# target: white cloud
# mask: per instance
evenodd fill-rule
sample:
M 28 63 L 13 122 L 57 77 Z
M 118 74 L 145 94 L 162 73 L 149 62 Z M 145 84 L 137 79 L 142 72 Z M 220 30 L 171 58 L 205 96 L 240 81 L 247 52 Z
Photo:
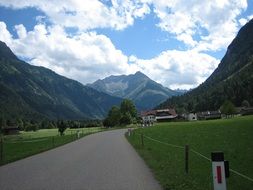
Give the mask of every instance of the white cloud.
M 121 51 L 116 49 L 109 38 L 103 35 L 99 35 L 93 32 L 84 32 L 79 35 L 70 38 L 60 26 L 48 27 L 42 24 L 36 25 L 32 31 L 26 31 L 23 25 L 19 25 L 15 27 L 19 37 L 14 40 L 6 28 L 5 23 L 0 22 L 0 35 L 0 40 L 5 41 L 17 55 L 27 60 L 34 65 L 47 67 L 58 73 L 73 79 L 80 81 L 85 84 L 110 75 L 125 74 L 133 73 L 139 70 L 143 72 L 155 80 L 166 86 L 174 88 L 182 87 L 191 88 L 204 81 L 216 67 L 219 61 L 209 55 L 190 50 L 188 51 L 180 51 L 172 50 L 163 52 L 155 58 L 148 60 L 139 59 L 134 56 L 126 57 Z M 5 35 L 10 40 L 6 41 Z
M 192 47 L 196 46 L 197 42 L 195 41 L 191 35 L 185 33 L 181 33 L 183 34 L 177 35 L 177 39 L 180 41 L 184 42 L 186 44 L 190 47 Z
M 1 40 L 9 44 L 10 44 L 12 40 L 12 36 L 7 29 L 7 27 L 5 23 L 4 22 L 0 22 L 0 40 Z
M 215 51 L 226 48 L 235 36 L 240 26 L 245 23 L 247 18 L 241 19 L 237 22 L 237 18 L 247 7 L 247 0 L 176 0 L 111 0 L 111 6 L 106 5 L 103 1 L 95 0 L 66 0 L 62 2 L 47 0 L 28 0 L 24 1 L 16 0 L 1 0 L 0 5 L 18 9 L 28 7 L 35 7 L 45 13 L 50 21 L 56 25 L 60 25 L 64 27 L 75 27 L 83 31 L 99 28 L 112 28 L 117 30 L 121 30 L 133 24 L 135 18 L 141 18 L 150 13 L 152 9 L 160 21 L 157 26 L 175 36 L 176 39 L 184 43 L 189 48 L 195 48 L 199 51 Z M 40 22 L 46 18 L 38 17 Z M 196 39 L 196 35 L 201 37 Z
M 0 5 L 16 9 L 20 9 L 28 7 L 34 7 L 45 13 L 46 17 L 42 16 L 37 17 L 38 23 L 32 31 L 27 31 L 23 24 L 14 26 L 18 36 L 15 40 L 6 27 L 5 23 L 0 22 L 0 40 L 5 41 L 13 50 L 18 56 L 29 60 L 31 64 L 47 67 L 63 75 L 85 83 L 114 74 L 127 74 L 132 73 L 138 70 L 142 71 L 153 79 L 167 86 L 174 88 L 191 88 L 196 86 L 205 80 L 213 71 L 217 66 L 220 61 L 205 53 L 207 51 L 217 51 L 226 48 L 235 36 L 240 26 L 246 23 L 253 15 L 239 19 L 241 12 L 247 8 L 247 0 L 158 0 L 111 0 L 111 5 L 107 6 L 98 0 L 65 0 L 60 3 L 56 0 L 26 0 L 22 1 L 18 0 L 1 0 Z M 111 28 L 115 30 L 122 30 L 133 24 L 136 18 L 143 18 L 152 11 L 158 17 L 159 21 L 157 25 L 161 30 L 165 31 L 187 46 L 188 50 L 184 51 L 170 50 L 162 52 L 157 56 L 149 60 L 144 60 L 134 56 L 127 57 L 123 52 L 115 47 L 109 38 L 103 35 L 99 35 L 94 32 L 96 28 Z M 78 34 L 70 36 L 65 31 L 65 27 L 75 27 L 79 29 Z M 45 25 L 44 20 L 50 20 L 52 24 L 50 27 Z
M 134 59 L 133 60 L 140 70 L 149 76 L 154 80 L 159 82 L 164 85 L 174 89 L 177 88 L 187 88 L 187 89 L 195 87 L 199 84 L 203 82 L 213 71 L 217 66 L 220 61 L 206 54 L 191 50 L 187 51 L 168 50 L 163 52 L 158 56 L 150 60 Z
M 215 0 L 211 1 L 207 0 L 176 0 L 178 1 L 170 0 L 151 0 L 154 5 L 154 10 L 160 20 L 159 27 L 163 30 L 175 35 L 177 39 L 183 42 L 187 45 L 196 47 L 198 51 L 212 50 L 213 51 L 226 48 L 235 36 L 238 30 L 238 26 L 236 18 L 240 15 L 241 12 L 247 8 L 247 0 Z M 198 40 L 193 38 L 196 34 L 202 37 Z M 203 30 L 208 34 L 201 34 Z
M 117 30 L 121 30 L 133 24 L 135 18 L 141 18 L 150 13 L 152 9 L 160 20 L 157 26 L 171 34 L 175 35 L 176 39 L 182 42 L 191 48 L 196 47 L 200 51 L 204 51 L 209 50 L 214 51 L 226 48 L 228 44 L 235 36 L 239 26 L 238 22 L 241 24 L 245 23 L 245 19 L 235 20 L 240 13 L 247 8 L 247 0 L 176 0 L 111 0 L 111 6 L 106 5 L 103 1 L 95 0 L 66 0 L 61 2 L 49 0 L 27 0 L 23 1 L 17 0 L 1 0 L 0 5 L 19 9 L 27 7 L 34 7 L 44 12 L 50 21 L 56 25 L 60 25 L 64 27 L 75 27 L 83 31 L 91 29 L 102 28 L 112 28 Z M 195 40 L 195 35 L 199 35 L 202 37 Z M 46 18 L 38 17 L 39 22 Z M 205 34 L 202 34 L 204 29 Z
M 62 27 L 58 26 L 48 27 L 42 24 L 36 25 L 32 31 L 26 31 L 23 25 L 19 25 L 15 26 L 18 34 L 18 39 L 13 39 L 6 27 L 5 23 L 0 22 L 0 40 L 5 42 L 9 45 L 16 55 L 26 60 L 30 60 L 30 63 L 34 65 L 47 67 L 60 74 L 75 79 L 84 83 L 91 82 L 99 78 L 114 74 L 124 74 L 131 71 L 131 66 L 128 65 L 128 59 L 121 51 L 116 49 L 109 38 L 103 35 L 98 35 L 93 32 L 82 33 L 78 36 L 70 37 L 66 34 Z
M 245 25 L 248 21 L 248 20 L 244 18 L 240 18 L 242 19 L 239 19 L 239 22 L 241 26 Z
M 253 14 L 251 15 L 250 15 L 247 17 L 249 21 L 250 20 L 253 19 Z
M 85 30 L 99 28 L 109 27 L 117 30 L 121 30 L 134 23 L 134 18 L 142 17 L 150 12 L 150 8 L 146 3 L 142 3 L 138 0 L 134 1 L 130 0 L 112 0 L 112 5 L 110 8 L 98 0 L 67 0 L 59 2 L 60 1 L 44 0 L 28 0 L 24 1 L 16 0 L 2 0 L 0 3 L 1 6 L 10 7 L 16 9 L 20 9 L 28 7 L 34 7 L 44 12 L 52 23 L 66 27 L 75 27 L 81 30 Z M 40 20 L 44 17 L 39 17 L 36 19 Z
M 239 22 L 241 26 L 244 26 L 247 22 L 253 18 L 253 15 L 250 15 L 245 18 L 241 18 L 237 21 Z

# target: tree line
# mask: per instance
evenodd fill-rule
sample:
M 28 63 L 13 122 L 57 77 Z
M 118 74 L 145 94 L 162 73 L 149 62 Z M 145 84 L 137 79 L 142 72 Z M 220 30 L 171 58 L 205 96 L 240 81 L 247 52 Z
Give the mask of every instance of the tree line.
M 41 121 L 35 120 L 31 120 L 19 118 L 13 119 L 7 119 L 2 115 L 0 115 L 0 133 L 2 133 L 2 129 L 10 127 L 17 127 L 19 130 L 24 131 L 36 131 L 40 129 L 49 129 L 58 128 L 59 134 L 63 135 L 65 130 L 68 128 L 79 128 L 102 127 L 107 127 L 124 126 L 132 123 L 136 123 L 137 121 L 137 112 L 136 108 L 134 104 L 131 100 L 127 99 L 125 99 L 121 102 L 120 106 L 113 106 L 109 111 L 107 116 L 103 121 L 101 120 L 52 120 L 44 119 Z
M 4 116 L 0 116 L 0 133 L 3 131 L 1 130 L 7 127 L 17 127 L 22 131 L 36 131 L 40 129 L 49 129 L 58 128 L 60 133 L 60 130 L 68 128 L 83 128 L 98 127 L 102 127 L 102 125 L 103 125 L 101 120 L 49 120 L 45 119 L 41 121 L 32 120 L 28 120 L 19 118 L 15 119 L 5 119 L 5 117 Z

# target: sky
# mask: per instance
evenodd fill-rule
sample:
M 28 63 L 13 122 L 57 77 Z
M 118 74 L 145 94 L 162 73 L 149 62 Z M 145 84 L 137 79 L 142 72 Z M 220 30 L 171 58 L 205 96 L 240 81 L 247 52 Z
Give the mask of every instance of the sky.
M 33 65 L 46 67 L 57 73 L 85 84 L 113 75 L 131 74 L 140 71 L 161 84 L 172 89 L 187 89 L 194 88 L 206 80 L 218 65 L 225 54 L 228 46 L 236 35 L 241 27 L 253 18 L 253 0 L 120 0 L 66 0 L 62 1 L 56 0 L 0 0 L 0 40 L 6 43 L 19 58 Z

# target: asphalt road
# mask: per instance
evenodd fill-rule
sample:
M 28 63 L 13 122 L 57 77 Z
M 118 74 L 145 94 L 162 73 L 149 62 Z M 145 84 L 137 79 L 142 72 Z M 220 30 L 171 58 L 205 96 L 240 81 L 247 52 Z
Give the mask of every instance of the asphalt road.
M 0 190 L 75 190 L 157 190 L 162 189 L 155 179 L 149 169 L 124 137 L 125 130 L 115 130 L 95 134 L 85 137 L 79 140 L 60 147 L 22 160 L 0 167 Z

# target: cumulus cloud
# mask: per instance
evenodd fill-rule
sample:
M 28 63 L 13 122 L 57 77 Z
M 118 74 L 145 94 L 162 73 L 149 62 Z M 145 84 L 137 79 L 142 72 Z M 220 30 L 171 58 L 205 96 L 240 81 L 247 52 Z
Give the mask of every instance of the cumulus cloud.
M 0 22 L 0 39 L 5 42 L 9 44 L 10 44 L 12 40 L 12 36 L 7 29 L 7 27 L 5 23 L 4 22 Z
M 47 17 L 53 24 L 60 25 L 64 27 L 75 27 L 82 31 L 99 28 L 111 28 L 117 30 L 122 30 L 129 26 L 134 24 L 134 19 L 143 17 L 153 11 L 160 20 L 157 26 L 171 34 L 175 35 L 176 39 L 182 42 L 191 48 L 195 47 L 200 51 L 215 51 L 227 47 L 228 43 L 233 39 L 240 26 L 245 23 L 247 18 L 243 18 L 237 22 L 237 18 L 243 10 L 247 9 L 247 0 L 176 0 L 111 0 L 108 7 L 108 1 L 96 0 L 66 0 L 62 2 L 47 0 L 28 0 L 24 1 L 16 0 L 1 0 L 0 5 L 17 9 L 29 7 L 34 7 L 44 12 Z M 193 37 L 197 35 L 201 35 L 199 39 Z M 43 17 L 38 17 L 38 20 L 43 20 Z
M 46 16 L 37 16 L 38 23 L 32 31 L 27 31 L 23 25 L 16 25 L 15 29 L 18 37 L 14 39 L 6 27 L 5 22 L 0 22 L 0 40 L 5 41 L 19 57 L 26 59 L 33 65 L 44 66 L 53 70 L 62 75 L 78 80 L 85 84 L 112 74 L 129 74 L 140 70 L 155 80 L 171 88 L 190 88 L 195 87 L 206 79 L 213 71 L 217 67 L 219 60 L 207 54 L 208 51 L 217 51 L 226 48 L 235 36 L 240 26 L 246 23 L 253 16 L 237 19 L 241 12 L 247 8 L 247 0 L 157 0 L 87 0 L 83 1 L 79 0 L 66 0 L 60 3 L 53 0 L 27 0 L 23 1 L 17 0 L 1 0 L 0 5 L 17 9 L 33 7 L 42 11 Z M 94 31 L 98 28 L 110 28 L 114 30 L 122 30 L 133 24 L 136 18 L 143 18 L 152 11 L 159 20 L 157 25 L 160 29 L 167 32 L 188 47 L 186 51 L 173 50 L 169 50 L 162 52 L 155 57 L 149 60 L 140 59 L 135 56 L 131 56 L 127 57 L 123 52 L 115 47 L 110 39 L 103 35 L 99 35 Z M 78 30 L 77 34 L 68 35 L 65 29 L 72 26 Z M 49 26 L 45 24 L 45 20 L 49 20 L 52 24 Z
M 160 82 L 160 83 L 173 89 L 178 88 L 182 88 L 187 89 L 196 87 L 196 85 L 202 83 L 213 71 L 217 66 L 220 61 L 206 54 L 191 50 L 187 51 L 169 50 L 163 52 L 155 58 L 148 60 L 138 59 L 132 57 L 132 60 L 136 65 L 140 69 L 154 80 Z
M 85 30 L 99 28 L 109 27 L 117 30 L 121 30 L 134 23 L 134 18 L 141 18 L 150 12 L 149 6 L 145 3 L 143 3 L 139 0 L 134 1 L 130 0 L 111 0 L 112 6 L 108 6 L 101 1 L 97 0 L 67 0 L 59 2 L 60 1 L 44 0 L 28 0 L 24 1 L 16 0 L 1 0 L 0 5 L 13 8 L 18 9 L 29 7 L 34 7 L 44 12 L 52 23 L 66 27 L 75 27 L 81 30 Z M 38 17 L 38 21 L 39 20 L 44 17 Z
M 244 18 L 240 18 L 242 19 L 239 19 L 239 22 L 241 26 L 245 25 L 248 21 L 248 20 Z
M 247 0 L 215 0 L 211 1 L 207 0 L 176 0 L 178 1 L 169 0 L 165 1 L 161 0 L 153 0 L 152 2 L 154 5 L 154 10 L 161 22 L 157 25 L 163 30 L 176 35 L 177 39 L 192 47 L 195 46 L 198 51 L 203 51 L 210 50 L 214 51 L 219 50 L 226 47 L 232 40 L 235 36 L 238 30 L 238 23 L 236 17 L 240 15 L 241 12 L 247 8 Z M 199 39 L 194 39 L 194 35 L 199 35 L 202 37 Z M 206 33 L 203 35 L 203 31 Z
M 15 28 L 17 32 L 19 38 L 24 39 L 22 38 L 26 38 L 27 32 L 25 27 L 21 24 L 20 25 L 16 25 Z
M 19 25 L 15 26 L 16 31 L 18 34 L 18 38 L 14 39 L 6 28 L 5 23 L 0 22 L 0 40 L 6 42 L 11 48 L 17 56 L 29 61 L 32 65 L 43 66 L 49 68 L 60 74 L 80 81 L 84 83 L 91 82 L 101 77 L 105 77 L 111 74 L 122 74 L 131 69 L 128 63 L 128 59 L 121 51 L 116 49 L 109 38 L 103 35 L 98 35 L 93 32 L 82 33 L 73 37 L 68 36 L 65 32 L 62 27 L 58 26 L 47 27 L 41 24 L 35 26 L 32 31 L 26 31 L 23 25 Z
M 63 28 L 59 26 L 47 27 L 42 24 L 36 25 L 33 30 L 27 32 L 23 25 L 14 26 L 18 34 L 18 38 L 14 39 L 6 28 L 6 24 L 0 21 L 0 40 L 5 41 L 18 56 L 37 66 L 43 66 L 49 68 L 58 73 L 86 84 L 109 75 L 128 74 L 138 71 L 142 71 L 153 79 L 167 86 L 174 88 L 182 87 L 187 88 L 191 88 L 204 81 L 211 73 L 218 64 L 218 60 L 206 54 L 195 51 L 180 51 L 172 50 L 163 52 L 155 58 L 148 60 L 139 59 L 134 56 L 127 57 L 119 50 L 115 48 L 110 39 L 103 35 L 99 35 L 94 32 L 84 32 L 78 35 L 71 37 L 66 33 Z M 6 35 L 8 39 L 6 42 Z
M 239 22 L 241 26 L 245 25 L 247 22 L 253 18 L 253 15 L 249 15 L 249 16 L 245 18 L 241 18 L 237 21 Z

